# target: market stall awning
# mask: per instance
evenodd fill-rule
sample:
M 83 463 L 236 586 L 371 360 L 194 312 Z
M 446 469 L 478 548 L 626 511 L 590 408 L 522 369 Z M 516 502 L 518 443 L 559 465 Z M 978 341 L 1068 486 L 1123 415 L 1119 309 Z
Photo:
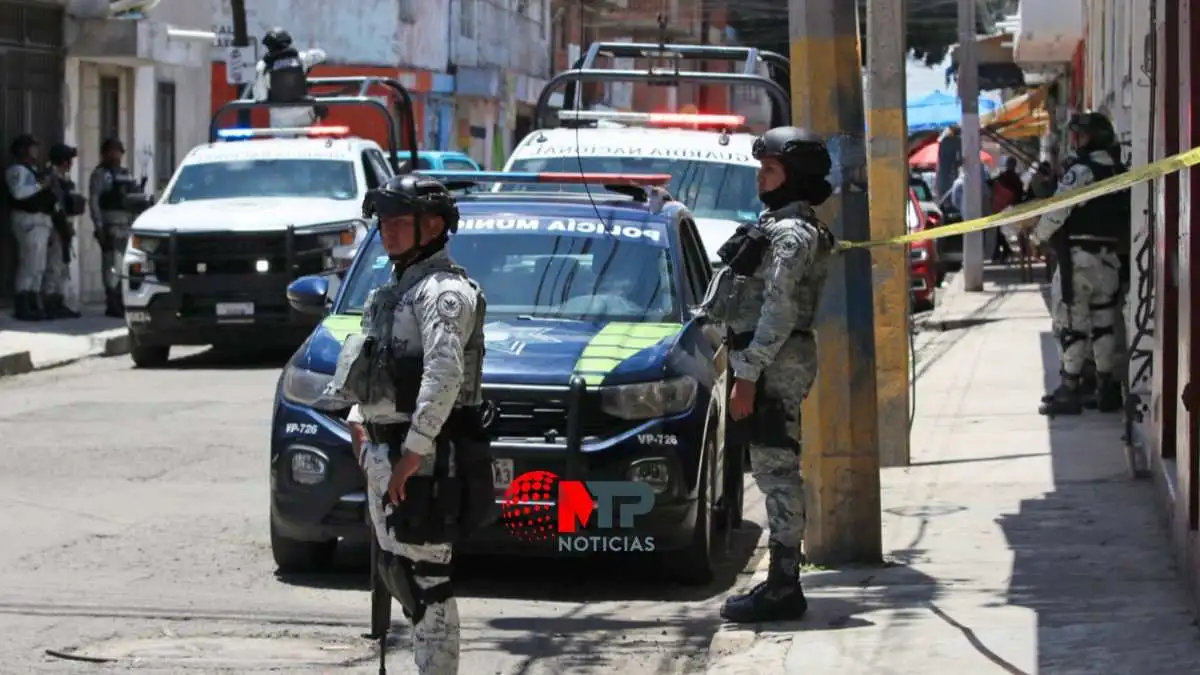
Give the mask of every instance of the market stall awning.
M 1007 101 L 992 111 L 981 114 L 980 119 L 981 126 L 998 129 L 1015 125 L 1026 119 L 1034 118 L 1039 112 L 1045 116 L 1044 106 L 1049 92 L 1050 85 L 1048 84 L 1026 93 L 1015 97 Z
M 918 100 L 909 102 L 906 108 L 907 124 L 909 133 L 943 129 L 961 122 L 961 101 L 956 97 L 939 90 L 933 92 Z M 1000 105 L 995 101 L 981 96 L 977 107 L 981 113 L 992 111 Z

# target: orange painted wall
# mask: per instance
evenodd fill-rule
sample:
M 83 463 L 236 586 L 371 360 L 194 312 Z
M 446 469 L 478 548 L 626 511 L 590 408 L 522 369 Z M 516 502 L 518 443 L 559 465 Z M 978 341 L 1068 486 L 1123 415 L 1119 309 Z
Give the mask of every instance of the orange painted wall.
M 373 140 L 386 149 L 388 142 L 387 121 L 375 108 L 366 106 L 331 106 L 329 116 L 324 124 L 348 126 L 354 135 Z M 312 70 L 311 77 L 372 76 L 399 79 L 402 72 L 394 68 L 359 66 L 318 65 Z M 226 83 L 225 63 L 214 62 L 212 78 L 212 110 L 213 114 L 223 104 L 235 99 L 238 93 L 237 87 Z M 417 85 L 412 91 L 417 137 L 423 138 L 425 117 L 422 93 L 430 90 L 432 77 L 429 73 L 420 71 L 404 71 L 416 75 Z M 263 109 L 251 111 L 251 122 L 254 127 L 265 127 L 269 125 L 268 110 Z M 402 136 L 400 143 L 403 148 L 411 147 L 413 140 L 405 134 L 406 123 L 401 121 Z M 220 122 L 222 126 L 233 126 L 236 113 L 224 114 Z M 375 87 L 368 94 L 374 96 L 391 96 L 386 88 Z

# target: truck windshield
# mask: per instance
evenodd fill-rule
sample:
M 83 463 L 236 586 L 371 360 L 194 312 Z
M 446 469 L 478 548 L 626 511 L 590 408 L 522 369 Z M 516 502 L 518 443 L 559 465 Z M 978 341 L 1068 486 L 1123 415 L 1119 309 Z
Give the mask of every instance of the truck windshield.
M 358 196 L 353 162 L 342 160 L 310 159 L 257 159 L 190 164 L 182 167 L 165 200 L 166 204 L 178 204 L 183 202 L 254 197 L 307 197 L 338 200 L 352 200 Z
M 756 167 L 738 164 L 653 157 L 611 156 L 555 156 L 513 160 L 510 172 L 526 172 L 671 174 L 673 178 L 667 189 L 673 198 L 686 205 L 694 217 L 744 222 L 756 220 L 763 207 L 757 195 Z M 603 194 L 603 186 L 527 184 L 501 184 L 500 191 L 565 191 L 582 193 L 589 190 Z
M 449 253 L 485 291 L 488 317 L 641 322 L 678 321 L 680 312 L 668 250 L 663 243 L 644 237 L 626 236 L 638 227 L 631 225 L 624 228 L 625 235 L 565 234 L 461 229 L 450 240 Z M 340 301 L 339 313 L 360 314 L 370 290 L 386 281 L 393 267 L 383 249 L 376 230 L 358 255 L 362 258 L 346 282 L 347 287 Z

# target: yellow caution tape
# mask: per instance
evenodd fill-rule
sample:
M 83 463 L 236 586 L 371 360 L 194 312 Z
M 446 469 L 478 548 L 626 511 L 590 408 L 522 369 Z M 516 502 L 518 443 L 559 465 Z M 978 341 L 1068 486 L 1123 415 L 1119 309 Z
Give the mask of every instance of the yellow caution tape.
M 860 242 L 838 242 L 840 250 L 898 245 L 959 235 L 1015 223 L 1087 201 L 1098 196 L 1122 190 L 1140 183 L 1156 179 L 1200 164 L 1200 147 L 1190 150 L 1065 193 L 1015 207 L 998 214 L 890 238 Z

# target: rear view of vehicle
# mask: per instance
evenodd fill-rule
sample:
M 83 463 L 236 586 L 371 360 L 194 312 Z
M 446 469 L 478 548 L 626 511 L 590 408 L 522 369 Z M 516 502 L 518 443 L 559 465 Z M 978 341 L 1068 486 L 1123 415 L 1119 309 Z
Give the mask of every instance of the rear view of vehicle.
M 763 207 L 757 196 L 756 173 L 759 164 L 750 153 L 755 135 L 747 132 L 744 116 L 729 114 L 630 113 L 580 110 L 579 101 L 564 100 L 564 109 L 554 114 L 548 103 L 557 89 L 593 81 L 647 82 L 659 85 L 701 84 L 750 85 L 764 90 L 772 102 L 777 123 L 784 124 L 790 117 L 790 104 L 786 91 L 770 78 L 758 74 L 764 64 L 786 77 L 789 67 L 786 57 L 745 47 L 596 43 L 591 45 L 579 68 L 561 73 L 549 82 L 539 97 L 535 117 L 539 129 L 529 134 L 514 151 L 504 170 L 514 172 L 671 174 L 668 192 L 691 211 L 710 261 L 716 262 L 716 252 L 741 223 L 755 221 Z M 681 72 L 677 63 L 686 58 L 740 63 L 741 73 Z M 675 67 L 648 67 L 644 70 L 608 70 L 597 66 L 600 57 L 671 62 Z M 602 186 L 564 185 L 557 189 L 578 193 L 601 192 Z M 504 184 L 502 190 L 531 190 L 531 186 Z
M 910 260 L 910 292 L 913 311 L 923 311 L 934 308 L 937 287 L 939 283 L 937 268 L 936 240 L 923 240 L 909 244 L 908 249 Z M 909 188 L 907 195 L 906 210 L 907 233 L 920 232 L 926 230 L 928 221 L 921 209 L 921 204 L 915 189 Z
M 324 126 L 279 129 L 218 128 L 222 115 L 236 110 L 279 105 L 274 103 L 239 100 L 226 104 L 212 116 L 209 143 L 190 150 L 158 201 L 135 220 L 124 262 L 123 295 L 135 363 L 144 367 L 163 365 L 173 345 L 232 345 L 240 348 L 299 344 L 316 324 L 313 317 L 291 310 L 286 299 L 287 284 L 303 275 L 322 274 L 334 277 L 345 270 L 367 231 L 360 208 L 364 192 L 395 174 L 394 152 L 400 131 L 397 120 L 411 119 L 402 106 L 398 116 L 366 93 L 371 84 L 393 89 L 402 103 L 409 99 L 397 82 L 374 78 L 313 78 L 312 86 L 359 87 L 359 95 L 315 97 L 323 105 L 370 105 L 383 112 L 389 122 L 393 147 L 387 155 L 375 142 L 351 136 L 347 127 Z

